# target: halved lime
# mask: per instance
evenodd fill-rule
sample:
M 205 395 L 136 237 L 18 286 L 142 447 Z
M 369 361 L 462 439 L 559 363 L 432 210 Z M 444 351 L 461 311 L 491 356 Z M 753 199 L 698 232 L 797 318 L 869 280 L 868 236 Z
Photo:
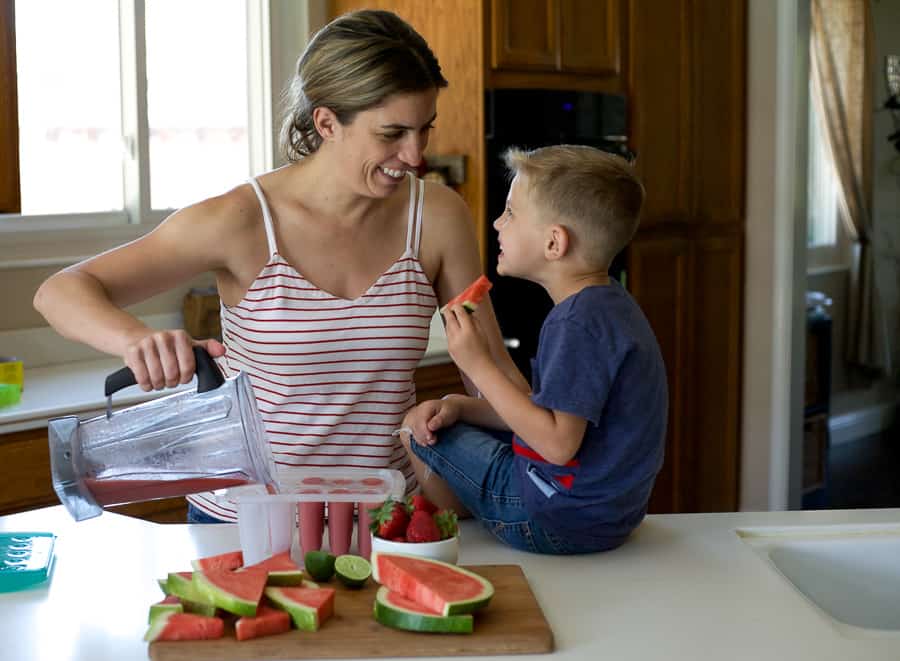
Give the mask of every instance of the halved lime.
M 306 552 L 304 559 L 304 566 L 307 572 L 314 581 L 329 581 L 335 572 L 335 566 L 336 560 L 334 556 L 324 551 L 318 550 Z
M 349 587 L 357 588 L 362 587 L 371 575 L 371 564 L 364 558 L 356 555 L 346 554 L 337 557 L 334 564 L 334 569 L 339 580 Z

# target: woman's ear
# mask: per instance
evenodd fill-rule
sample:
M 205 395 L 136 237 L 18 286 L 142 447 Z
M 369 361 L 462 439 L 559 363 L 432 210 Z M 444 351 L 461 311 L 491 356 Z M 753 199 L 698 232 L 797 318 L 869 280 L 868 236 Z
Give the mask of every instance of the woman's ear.
M 552 224 L 546 227 L 544 252 L 545 256 L 548 260 L 556 260 L 562 258 L 568 253 L 570 246 L 570 238 L 568 230 L 563 225 Z
M 340 124 L 334 112 L 329 108 L 323 106 L 319 106 L 313 110 L 312 117 L 315 128 L 320 137 L 324 140 L 329 140 L 334 138 L 338 131 Z

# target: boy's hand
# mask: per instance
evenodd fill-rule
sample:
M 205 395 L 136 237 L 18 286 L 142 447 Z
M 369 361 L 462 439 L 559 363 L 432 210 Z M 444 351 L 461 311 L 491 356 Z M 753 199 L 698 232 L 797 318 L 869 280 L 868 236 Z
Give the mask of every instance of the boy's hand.
M 451 398 L 425 401 L 414 407 L 407 413 L 401 426 L 412 430 L 412 436 L 419 445 L 432 445 L 437 442 L 436 431 L 454 423 L 458 420 L 460 412 L 459 404 Z
M 447 336 L 449 353 L 457 366 L 471 378 L 476 371 L 483 365 L 492 363 L 492 358 L 487 340 L 476 319 L 460 303 L 444 311 L 445 327 Z

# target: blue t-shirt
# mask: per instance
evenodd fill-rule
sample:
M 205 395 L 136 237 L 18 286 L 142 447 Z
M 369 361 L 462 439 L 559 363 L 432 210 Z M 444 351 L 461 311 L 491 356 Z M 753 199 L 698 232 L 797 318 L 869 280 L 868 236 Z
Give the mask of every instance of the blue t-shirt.
M 519 438 L 514 438 L 516 470 L 521 481 L 525 506 L 535 521 L 564 539 L 602 549 L 617 547 L 644 517 L 655 478 L 663 463 L 668 402 L 666 374 L 659 346 L 646 318 L 632 297 L 615 280 L 608 286 L 589 286 L 554 306 L 541 328 L 537 356 L 533 362 L 532 401 L 542 407 L 572 414 L 588 420 L 585 434 L 575 458 L 563 467 L 545 461 Z

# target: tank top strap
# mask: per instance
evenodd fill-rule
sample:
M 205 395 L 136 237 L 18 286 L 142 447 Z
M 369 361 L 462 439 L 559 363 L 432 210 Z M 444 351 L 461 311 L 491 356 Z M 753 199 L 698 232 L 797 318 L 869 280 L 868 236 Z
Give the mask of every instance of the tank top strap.
M 423 213 L 424 199 L 424 181 L 409 173 L 410 188 L 409 199 L 409 209 L 407 233 L 406 246 L 406 251 L 416 259 L 418 256 L 418 252 L 421 239 L 421 229 Z
M 277 254 L 277 246 L 275 238 L 273 221 L 266 198 L 258 182 L 254 176 L 248 180 L 251 185 L 256 195 L 259 200 L 262 212 L 270 256 L 271 257 Z

